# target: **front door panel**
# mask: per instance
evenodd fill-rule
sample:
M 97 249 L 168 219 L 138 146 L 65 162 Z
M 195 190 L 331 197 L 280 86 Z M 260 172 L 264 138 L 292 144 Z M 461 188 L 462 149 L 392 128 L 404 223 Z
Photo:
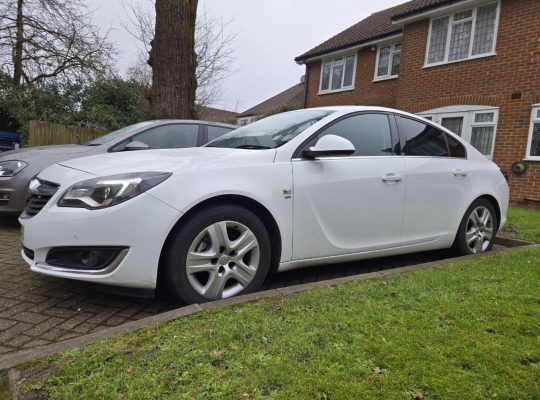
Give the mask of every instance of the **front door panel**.
M 396 156 L 384 156 L 382 157 L 351 157 L 314 160 L 293 160 L 294 194 L 294 226 L 293 259 L 298 260 L 346 254 L 400 246 L 403 207 L 404 201 L 406 179 L 402 157 Z

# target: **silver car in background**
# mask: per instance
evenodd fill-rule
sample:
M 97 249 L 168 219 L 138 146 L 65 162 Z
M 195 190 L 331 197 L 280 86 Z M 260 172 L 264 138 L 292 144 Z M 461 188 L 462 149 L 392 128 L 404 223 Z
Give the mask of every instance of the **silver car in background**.
M 212 122 L 189 120 L 154 120 L 142 122 L 123 128 L 100 137 L 84 145 L 61 145 L 34 147 L 5 152 L 0 155 L 0 215 L 19 215 L 24 209 L 26 205 L 26 195 L 29 183 L 41 170 L 56 163 L 71 159 L 98 154 L 138 150 L 197 147 L 217 138 L 237 128 L 233 125 Z

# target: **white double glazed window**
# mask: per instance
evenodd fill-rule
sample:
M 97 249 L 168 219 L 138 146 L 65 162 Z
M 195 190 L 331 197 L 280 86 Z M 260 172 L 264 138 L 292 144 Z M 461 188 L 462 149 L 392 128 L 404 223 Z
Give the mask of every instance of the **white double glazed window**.
M 430 66 L 493 55 L 495 51 L 496 40 L 500 6 L 500 2 L 493 2 L 431 20 L 427 46 L 425 66 Z
M 489 158 L 492 158 L 494 149 L 496 132 L 498 117 L 498 108 L 482 106 L 470 106 L 453 106 L 426 111 L 418 114 L 443 126 L 461 137 L 472 144 L 476 149 Z
M 375 75 L 375 80 L 388 79 L 398 77 L 399 73 L 400 62 L 401 56 L 401 43 L 396 43 L 388 45 L 380 46 L 377 53 L 377 59 Z
M 531 120 L 529 132 L 528 143 L 527 148 L 526 159 L 531 160 L 540 161 L 540 104 L 535 104 L 532 109 Z
M 354 81 L 356 66 L 356 54 L 351 54 L 345 56 L 323 61 L 322 66 L 319 93 L 326 93 L 354 89 Z

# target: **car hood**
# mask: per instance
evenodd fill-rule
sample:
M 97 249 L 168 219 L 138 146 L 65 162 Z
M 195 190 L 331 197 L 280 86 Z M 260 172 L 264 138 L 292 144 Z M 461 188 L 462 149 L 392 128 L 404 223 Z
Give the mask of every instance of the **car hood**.
M 83 154 L 94 149 L 96 147 L 81 145 L 52 145 L 50 146 L 42 146 L 25 148 L 1 153 L 0 156 L 0 161 L 9 160 L 15 160 L 26 161 L 35 158 L 45 158 L 57 156 L 62 156 Z
M 160 172 L 185 173 L 191 171 L 265 163 L 273 163 L 276 153 L 276 149 L 264 150 L 232 149 L 205 147 L 196 148 L 157 150 L 145 150 L 129 152 L 103 154 L 64 161 L 59 163 L 60 165 L 89 173 L 98 176 L 105 176 L 123 173 L 153 171 Z

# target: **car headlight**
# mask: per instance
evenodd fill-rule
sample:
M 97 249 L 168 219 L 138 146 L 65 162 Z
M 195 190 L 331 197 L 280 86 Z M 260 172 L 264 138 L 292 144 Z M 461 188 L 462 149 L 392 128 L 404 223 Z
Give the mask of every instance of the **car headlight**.
M 21 171 L 28 165 L 26 162 L 13 160 L 14 161 L 6 161 L 0 162 L 0 177 L 11 177 L 15 175 Z
M 171 176 L 171 173 L 153 172 L 143 172 L 139 173 L 131 173 L 108 176 L 87 180 L 76 184 L 67 189 L 56 205 L 60 207 L 67 207 L 84 208 L 92 210 L 110 207 L 126 201 L 152 188 L 161 183 Z

